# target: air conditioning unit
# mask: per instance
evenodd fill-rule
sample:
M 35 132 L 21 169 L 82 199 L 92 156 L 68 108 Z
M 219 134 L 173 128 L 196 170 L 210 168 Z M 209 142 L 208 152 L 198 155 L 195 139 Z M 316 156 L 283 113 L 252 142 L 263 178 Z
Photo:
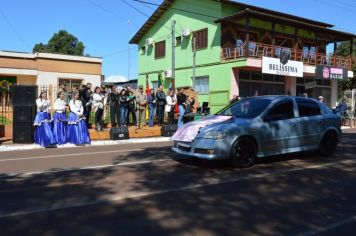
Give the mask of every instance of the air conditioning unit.
M 154 44 L 154 42 L 153 38 L 147 38 L 146 41 L 146 46 L 148 46 Z
M 186 28 L 187 29 L 183 29 L 182 32 L 182 36 L 186 37 L 190 36 L 191 32 L 191 30 Z
M 171 78 L 172 76 L 172 70 L 170 69 L 166 70 L 164 70 L 164 77 L 167 78 Z

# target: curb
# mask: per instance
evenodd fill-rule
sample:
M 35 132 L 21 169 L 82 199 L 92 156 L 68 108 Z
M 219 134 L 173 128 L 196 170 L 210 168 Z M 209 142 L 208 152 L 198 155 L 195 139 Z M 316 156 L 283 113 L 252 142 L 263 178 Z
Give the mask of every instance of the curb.
M 72 144 L 68 144 L 60 145 L 56 147 L 52 147 L 60 149 L 63 148 L 82 147 L 87 146 L 87 147 L 94 146 L 105 146 L 123 144 L 144 143 L 162 142 L 166 142 L 170 141 L 170 137 L 157 137 L 155 138 L 135 138 L 124 140 L 114 140 L 96 141 L 92 141 L 91 144 L 87 145 L 79 146 Z M 13 144 L 15 145 L 8 145 L 0 146 L 0 152 L 9 151 L 31 150 L 36 149 L 45 149 L 40 146 L 36 144 L 19 145 Z

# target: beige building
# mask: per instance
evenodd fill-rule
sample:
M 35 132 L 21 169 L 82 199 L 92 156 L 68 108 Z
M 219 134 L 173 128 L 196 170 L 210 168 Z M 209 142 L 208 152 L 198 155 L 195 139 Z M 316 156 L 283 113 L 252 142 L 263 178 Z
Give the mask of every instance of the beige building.
M 46 53 L 28 53 L 14 52 L 0 51 L 0 85 L 3 89 L 8 83 L 12 84 L 15 83 L 21 85 L 29 85 L 50 86 L 57 87 L 60 82 L 66 82 L 68 89 L 76 87 L 82 84 L 91 83 L 95 86 L 101 86 L 102 70 L 102 59 L 100 58 L 54 54 Z

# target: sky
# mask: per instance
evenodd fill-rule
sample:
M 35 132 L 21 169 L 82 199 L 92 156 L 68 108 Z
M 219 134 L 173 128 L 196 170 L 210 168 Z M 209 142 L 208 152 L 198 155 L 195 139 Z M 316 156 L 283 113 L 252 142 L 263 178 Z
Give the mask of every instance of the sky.
M 155 6 L 129 0 L 5 0 L 0 0 L 0 50 L 8 51 L 31 52 L 34 45 L 41 42 L 46 44 L 53 34 L 64 28 L 85 44 L 85 54 L 103 58 L 103 71 L 104 76 L 121 75 L 134 80 L 137 76 L 137 45 L 129 45 L 128 42 L 155 10 Z M 332 24 L 339 30 L 356 33 L 356 0 L 242 0 L 241 2 L 283 12 Z M 159 5 L 163 0 L 145 0 Z M 135 7 L 138 11 L 127 5 L 125 1 Z

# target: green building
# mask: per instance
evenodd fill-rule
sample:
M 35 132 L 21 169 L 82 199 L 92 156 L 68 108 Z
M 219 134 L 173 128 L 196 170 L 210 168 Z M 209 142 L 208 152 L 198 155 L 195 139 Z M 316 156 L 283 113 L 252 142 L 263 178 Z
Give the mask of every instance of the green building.
M 174 75 L 175 87 L 192 86 L 198 93 L 200 102 L 209 102 L 212 114 L 227 104 L 234 94 L 243 97 L 258 95 L 283 94 L 298 95 L 302 94 L 317 98 L 322 95 L 326 103 L 335 107 L 337 96 L 337 80 L 353 77 L 351 57 L 337 57 L 332 53 L 327 54 L 327 47 L 330 43 L 336 51 L 337 42 L 348 41 L 352 45 L 354 34 L 332 30 L 333 25 L 237 2 L 228 0 L 165 0 L 132 38 L 129 43 L 138 45 L 138 84 L 146 85 L 147 77 L 151 87 L 157 88 L 159 74 L 162 75 L 164 87 L 169 89 Z M 174 57 L 175 61 L 174 72 L 172 70 L 172 29 L 174 29 Z

